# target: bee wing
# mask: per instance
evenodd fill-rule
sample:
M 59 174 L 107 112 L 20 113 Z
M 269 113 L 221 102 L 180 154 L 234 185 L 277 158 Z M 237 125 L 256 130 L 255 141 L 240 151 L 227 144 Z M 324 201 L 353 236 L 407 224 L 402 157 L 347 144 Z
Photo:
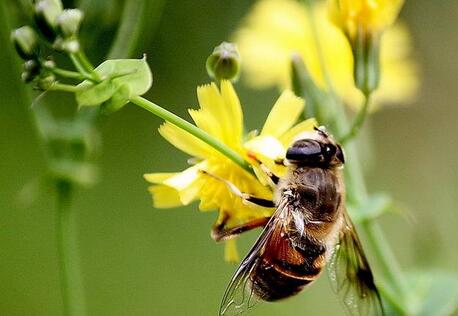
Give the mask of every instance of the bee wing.
M 283 213 L 287 208 L 285 202 L 277 208 L 277 209 L 258 238 L 255 243 L 234 274 L 226 290 L 221 303 L 219 314 L 221 316 L 225 316 L 240 315 L 256 304 L 263 297 L 257 297 L 253 292 L 251 285 L 250 275 L 253 271 L 259 262 L 260 255 L 264 252 L 266 244 L 271 238 L 276 229 L 281 229 Z
M 343 213 L 343 227 L 339 241 L 332 255 L 328 265 L 328 271 L 334 291 L 341 297 L 344 305 L 350 315 L 385 315 L 384 312 L 379 292 L 374 282 L 374 278 L 367 259 L 365 255 L 359 238 L 352 222 L 345 210 Z

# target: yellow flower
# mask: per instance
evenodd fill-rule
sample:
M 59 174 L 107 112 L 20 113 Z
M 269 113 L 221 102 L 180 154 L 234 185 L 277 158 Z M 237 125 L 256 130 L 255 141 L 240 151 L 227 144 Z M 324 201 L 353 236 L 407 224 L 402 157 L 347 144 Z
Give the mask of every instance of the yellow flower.
M 174 146 L 193 157 L 197 163 L 181 172 L 175 173 L 159 173 L 145 174 L 145 179 L 153 184 L 149 189 L 153 196 L 153 205 L 158 208 L 167 208 L 187 205 L 196 200 L 200 200 L 199 209 L 203 211 L 218 210 L 219 214 L 215 225 L 229 228 L 243 224 L 250 220 L 272 215 L 273 210 L 244 202 L 230 191 L 227 184 L 201 171 L 220 177 L 232 183 L 243 192 L 267 199 L 273 199 L 272 190 L 265 182 L 244 169 L 205 143 L 166 121 L 159 129 L 160 134 Z M 197 126 L 219 140 L 242 156 L 250 163 L 257 174 L 261 174 L 257 161 L 249 158 L 254 154 L 257 158 L 270 166 L 274 165 L 274 160 L 283 157 L 294 136 L 304 131 L 312 129 L 316 124 L 314 120 L 307 120 L 294 126 L 304 106 L 304 101 L 288 90 L 282 93 L 268 117 L 260 134 L 244 142 L 243 114 L 239 100 L 230 81 L 221 81 L 221 91 L 214 83 L 198 87 L 197 93 L 200 109 L 188 111 Z M 226 259 L 233 260 L 237 256 L 233 242 L 229 242 L 226 249 Z M 277 167 L 276 171 L 281 172 Z
M 282 89 L 290 87 L 290 62 L 292 53 L 298 53 L 304 61 L 314 80 L 321 88 L 325 88 L 325 83 L 321 69 L 317 50 L 309 23 L 310 15 L 306 8 L 297 1 L 289 0 L 262 0 L 254 6 L 253 10 L 247 17 L 244 24 L 235 35 L 235 41 L 238 45 L 244 64 L 243 70 L 246 79 L 250 85 L 260 88 L 272 86 L 278 86 Z M 381 50 L 381 80 L 379 88 L 373 93 L 372 98 L 374 105 L 402 103 L 409 102 L 415 95 L 418 85 L 415 63 L 410 59 L 411 51 L 408 31 L 404 26 L 398 24 L 386 31 L 382 39 Z M 353 60 L 351 48 L 344 34 L 327 19 L 327 9 L 323 2 L 312 7 L 314 11 L 317 28 L 317 34 L 322 46 L 323 58 L 332 83 L 337 92 L 347 104 L 354 108 L 359 107 L 365 98 L 355 86 L 353 78 Z
M 405 0 L 329 0 L 329 13 L 332 21 L 352 38 L 354 38 L 359 30 L 365 33 L 379 33 L 394 23 Z

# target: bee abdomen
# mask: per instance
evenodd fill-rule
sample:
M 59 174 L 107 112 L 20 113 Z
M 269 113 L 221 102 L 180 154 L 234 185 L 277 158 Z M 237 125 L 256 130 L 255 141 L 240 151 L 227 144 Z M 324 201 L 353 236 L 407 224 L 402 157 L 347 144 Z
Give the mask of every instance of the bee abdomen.
M 259 263 L 251 276 L 252 288 L 255 295 L 260 298 L 266 301 L 274 301 L 293 296 L 303 289 L 303 287 L 312 282 L 315 279 L 303 278 L 293 276 L 278 268 L 278 266 L 272 264 L 263 258 L 262 261 Z
M 273 301 L 285 298 L 296 294 L 320 275 L 324 261 L 325 247 L 305 241 L 307 244 L 307 251 L 299 251 L 292 246 L 287 238 L 283 238 L 277 241 L 277 251 L 268 251 L 259 259 L 260 261 L 252 273 L 251 278 L 254 293 L 260 298 L 267 301 Z M 282 247 L 285 250 L 286 245 L 289 251 L 281 251 Z

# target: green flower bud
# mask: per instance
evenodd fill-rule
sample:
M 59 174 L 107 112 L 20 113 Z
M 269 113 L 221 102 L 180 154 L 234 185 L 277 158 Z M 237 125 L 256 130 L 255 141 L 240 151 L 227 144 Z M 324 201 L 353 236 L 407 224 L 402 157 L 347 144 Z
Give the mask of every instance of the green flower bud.
M 15 30 L 11 34 L 11 39 L 19 56 L 25 60 L 36 59 L 39 53 L 39 47 L 37 34 L 35 32 L 30 26 L 24 26 Z
M 59 29 L 61 35 L 65 38 L 70 37 L 78 33 L 83 17 L 83 12 L 78 9 L 69 9 L 64 11 L 57 17 L 57 25 Z
M 54 42 L 53 44 L 53 48 L 58 51 L 61 51 L 69 53 L 75 53 L 79 51 L 80 47 L 79 42 L 75 39 L 63 39 L 63 38 L 59 36 Z
M 57 35 L 56 31 L 57 25 L 57 20 L 58 16 L 62 13 L 63 8 L 61 2 L 57 0 L 41 0 L 35 3 L 34 19 L 38 28 L 45 38 L 52 42 L 54 41 Z
M 355 86 L 367 96 L 378 88 L 380 80 L 380 36 L 377 34 L 364 34 L 358 31 L 355 40 L 351 42 L 352 50 L 354 58 L 354 78 Z
M 225 79 L 235 81 L 238 79 L 240 70 L 240 57 L 235 44 L 224 42 L 219 45 L 220 46 L 215 47 L 214 51 L 208 58 L 206 62 L 206 68 L 208 73 L 210 77 L 215 79 L 218 81 Z
M 32 81 L 40 74 L 41 70 L 40 64 L 35 60 L 29 60 L 24 63 L 23 68 L 24 70 L 21 76 L 22 80 L 26 83 L 28 83 Z
M 49 89 L 56 81 L 55 76 L 52 74 L 48 74 L 48 75 L 38 78 L 40 79 L 36 81 L 37 88 L 44 91 Z
M 49 59 L 43 62 L 43 67 L 46 69 L 52 69 L 56 67 L 56 63 L 53 60 Z

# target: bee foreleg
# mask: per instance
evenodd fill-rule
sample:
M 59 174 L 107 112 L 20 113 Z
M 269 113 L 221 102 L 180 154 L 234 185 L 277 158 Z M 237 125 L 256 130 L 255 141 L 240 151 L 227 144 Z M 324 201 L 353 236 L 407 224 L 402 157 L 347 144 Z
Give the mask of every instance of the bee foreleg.
M 248 152 L 248 156 L 252 159 L 256 161 L 259 165 L 261 169 L 270 179 L 274 187 L 275 186 L 277 185 L 279 181 L 279 177 L 272 172 L 267 166 L 258 159 L 254 153 L 250 152 Z M 284 165 L 284 163 L 283 159 L 278 159 L 280 160 L 275 160 L 275 164 Z
M 225 222 L 217 226 L 213 227 L 211 232 L 211 236 L 214 240 L 219 241 L 226 240 L 234 236 L 258 227 L 263 227 L 267 224 L 271 217 L 263 217 L 261 218 L 255 219 L 241 225 L 233 227 L 228 229 L 224 228 Z
M 274 201 L 267 199 L 257 197 L 253 195 L 247 193 L 241 192 L 239 188 L 232 183 L 216 175 L 203 170 L 200 171 L 205 174 L 214 178 L 215 179 L 224 183 L 232 193 L 239 197 L 244 201 L 250 203 L 252 203 L 256 205 L 264 207 L 271 208 L 275 207 L 275 205 Z

